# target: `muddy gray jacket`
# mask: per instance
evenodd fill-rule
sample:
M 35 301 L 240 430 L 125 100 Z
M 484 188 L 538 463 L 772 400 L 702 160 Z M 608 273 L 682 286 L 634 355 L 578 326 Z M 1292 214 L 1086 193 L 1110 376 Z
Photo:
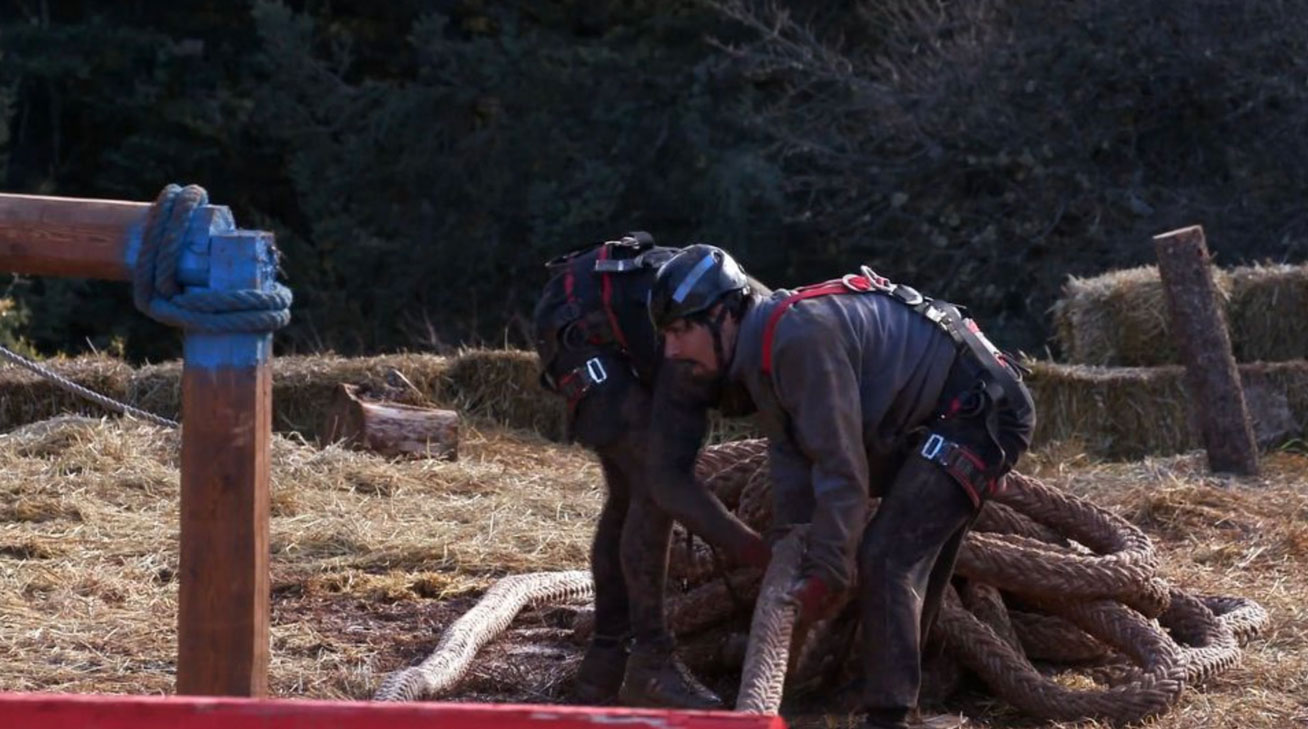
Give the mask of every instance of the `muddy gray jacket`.
M 773 334 L 771 377 L 763 372 L 762 349 L 765 325 L 773 311 L 790 292 L 780 290 L 767 297 L 756 297 L 742 318 L 729 376 L 751 393 L 761 424 L 769 438 L 774 501 L 774 526 L 811 522 L 810 542 L 802 573 L 822 577 L 834 590 L 849 587 L 854 573 L 854 555 L 867 518 L 869 493 L 881 492 L 884 465 L 892 461 L 907 432 L 923 424 L 934 414 L 957 348 L 947 334 L 912 309 L 891 297 L 875 293 L 828 295 L 800 301 L 780 317 Z

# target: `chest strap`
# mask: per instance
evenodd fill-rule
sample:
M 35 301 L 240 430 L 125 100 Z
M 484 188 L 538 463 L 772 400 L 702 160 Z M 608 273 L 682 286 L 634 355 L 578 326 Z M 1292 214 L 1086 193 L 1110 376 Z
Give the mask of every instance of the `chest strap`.
M 957 306 L 926 297 L 910 287 L 893 283 L 863 265 L 861 274 L 850 274 L 838 279 L 797 289 L 774 307 L 765 323 L 762 340 L 762 371 L 770 377 L 773 367 L 773 345 L 776 328 L 782 316 L 800 301 L 821 296 L 849 294 L 882 294 L 899 301 L 925 317 L 948 335 L 960 349 L 968 350 L 994 380 L 1021 380 L 1022 369 L 989 341 L 972 319 L 964 316 Z M 1003 397 L 1000 392 L 994 392 L 996 401 Z

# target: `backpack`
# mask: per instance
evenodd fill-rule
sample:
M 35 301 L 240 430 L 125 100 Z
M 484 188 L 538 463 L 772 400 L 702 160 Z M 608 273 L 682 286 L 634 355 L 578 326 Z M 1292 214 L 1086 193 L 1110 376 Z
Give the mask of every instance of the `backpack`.
M 573 407 L 592 385 L 606 377 L 604 361 L 622 360 L 619 364 L 631 368 L 641 382 L 651 385 L 659 357 L 658 338 L 647 312 L 647 296 L 657 271 L 679 249 L 657 246 L 649 233 L 635 232 L 616 240 L 577 249 L 549 261 L 546 266 L 551 275 L 533 314 L 536 342 L 542 368 L 541 383 L 546 389 L 565 395 Z M 586 363 L 567 372 L 559 372 L 558 357 L 564 351 L 589 353 Z

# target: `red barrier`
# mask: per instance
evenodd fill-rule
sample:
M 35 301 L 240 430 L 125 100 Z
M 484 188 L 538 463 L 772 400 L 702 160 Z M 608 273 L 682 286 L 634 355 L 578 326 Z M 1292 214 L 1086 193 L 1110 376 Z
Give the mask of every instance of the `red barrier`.
M 516 729 L 610 729 L 617 726 L 638 729 L 786 729 L 782 718 L 727 712 L 686 712 L 535 705 L 497 705 L 487 704 L 336 702 L 307 700 L 183 697 L 139 697 L 121 696 L 0 693 L 0 724 L 7 729 Z

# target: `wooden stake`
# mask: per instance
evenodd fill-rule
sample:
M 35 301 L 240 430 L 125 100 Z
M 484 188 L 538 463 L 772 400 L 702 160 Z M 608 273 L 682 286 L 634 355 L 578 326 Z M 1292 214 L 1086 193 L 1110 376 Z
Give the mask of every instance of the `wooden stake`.
M 271 426 L 271 334 L 187 334 L 184 344 L 180 579 L 177 693 L 199 695 L 264 696 L 267 692 L 269 592 L 269 450 Z M 251 231 L 234 231 L 212 237 L 210 244 L 210 287 L 214 289 L 268 289 L 274 281 L 271 234 Z
M 187 335 L 184 342 L 180 584 L 177 692 L 261 697 L 267 691 L 269 587 L 268 564 L 268 486 L 271 419 L 271 334 Z M 29 274 L 131 281 L 151 203 L 0 194 L 0 270 Z M 270 289 L 276 277 L 271 235 L 236 229 L 227 207 L 208 205 L 194 212 L 177 265 L 177 279 L 184 285 L 220 289 Z
M 1173 334 L 1186 369 L 1186 383 L 1191 395 L 1192 411 L 1213 471 L 1252 475 L 1258 473 L 1258 454 L 1253 432 L 1216 286 L 1213 280 L 1209 256 L 1202 228 L 1193 226 L 1155 236 L 1154 241 Z

